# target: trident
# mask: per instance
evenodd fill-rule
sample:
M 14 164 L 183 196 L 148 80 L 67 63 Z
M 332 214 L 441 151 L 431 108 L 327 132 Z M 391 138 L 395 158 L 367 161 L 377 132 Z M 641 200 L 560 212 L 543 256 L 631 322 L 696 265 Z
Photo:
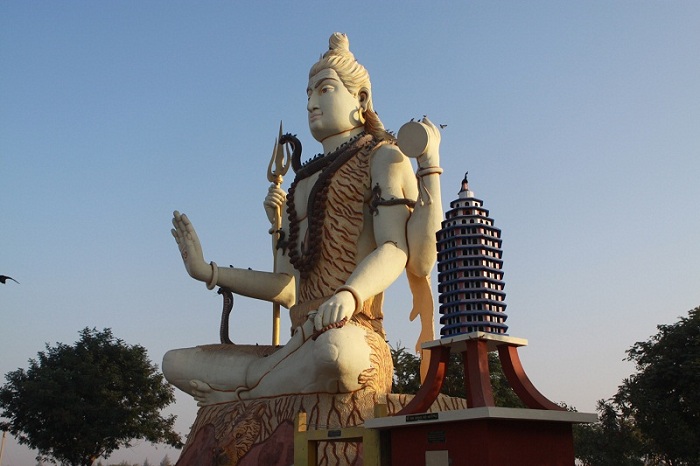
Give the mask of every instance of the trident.
M 283 177 L 287 172 L 290 166 L 291 158 L 288 147 L 282 141 L 282 122 L 280 122 L 279 135 L 275 142 L 271 159 L 267 171 L 267 179 L 276 187 L 280 187 L 283 181 Z M 273 271 L 277 273 L 277 246 L 280 239 L 280 234 L 282 222 L 282 212 L 278 206 L 275 217 L 275 221 L 268 232 L 272 235 L 273 263 Z M 276 346 L 279 345 L 280 328 L 280 305 L 277 303 L 273 303 L 273 317 L 272 340 L 272 345 Z

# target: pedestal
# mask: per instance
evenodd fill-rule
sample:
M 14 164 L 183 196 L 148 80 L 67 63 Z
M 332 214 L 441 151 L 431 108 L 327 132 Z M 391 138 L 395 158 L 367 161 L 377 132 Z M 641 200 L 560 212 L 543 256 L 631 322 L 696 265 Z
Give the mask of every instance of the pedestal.
M 465 465 L 484 466 L 573 466 L 575 461 L 572 424 L 594 422 L 598 419 L 595 414 L 568 412 L 548 399 L 536 389 L 525 373 L 518 355 L 518 348 L 527 344 L 526 340 L 498 334 L 474 332 L 440 339 L 421 345 L 431 355 L 428 374 L 416 397 L 394 417 L 368 420 L 365 427 L 387 430 L 391 443 L 391 465 L 410 464 L 432 466 Z M 467 394 L 467 409 L 441 413 L 425 413 L 425 409 L 439 393 L 443 383 L 451 352 L 461 353 L 464 361 L 464 381 Z M 489 351 L 498 351 L 503 371 L 511 387 L 528 409 L 495 407 L 487 356 Z
M 511 387 L 529 409 L 562 410 L 565 409 L 549 400 L 537 390 L 526 375 L 519 358 L 517 351 L 519 347 L 527 345 L 527 340 L 504 335 L 481 332 L 472 332 L 423 343 L 422 348 L 429 353 L 430 361 L 426 379 L 411 403 L 399 412 L 400 415 L 424 412 L 439 394 L 444 380 L 451 351 L 461 353 L 464 361 L 464 378 L 468 407 L 495 406 L 490 379 L 490 373 L 488 365 L 488 353 L 497 349 L 504 373 Z
M 542 410 L 490 407 L 481 407 L 453 411 L 392 416 L 367 420 L 364 427 L 388 432 L 391 444 L 391 466 L 411 465 L 444 466 L 452 465 L 471 466 L 574 466 L 572 424 L 594 422 L 598 419 L 595 414 Z

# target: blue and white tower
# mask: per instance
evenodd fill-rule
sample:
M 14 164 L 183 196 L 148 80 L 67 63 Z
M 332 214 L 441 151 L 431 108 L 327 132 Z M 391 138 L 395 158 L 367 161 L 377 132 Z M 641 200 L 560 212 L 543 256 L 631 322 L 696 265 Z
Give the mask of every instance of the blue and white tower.
M 483 201 L 474 197 L 474 193 L 469 188 L 466 173 L 457 199 L 451 202 L 441 229 L 437 234 L 439 292 L 441 337 L 445 337 L 474 332 L 484 332 L 496 334 L 505 334 L 508 327 L 505 323 L 507 316 L 504 311 L 506 307 L 502 267 L 501 231 L 493 226 L 493 221 L 489 216 L 489 211 L 483 207 Z

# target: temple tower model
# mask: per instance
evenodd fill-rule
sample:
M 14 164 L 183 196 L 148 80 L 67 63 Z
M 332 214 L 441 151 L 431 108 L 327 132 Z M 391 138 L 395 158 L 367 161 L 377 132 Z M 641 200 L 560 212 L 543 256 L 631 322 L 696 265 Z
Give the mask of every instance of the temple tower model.
M 437 237 L 441 324 L 441 339 L 422 343 L 421 349 L 428 354 L 429 367 L 422 385 L 411 401 L 395 415 L 367 420 L 364 427 L 389 430 L 392 465 L 418 464 L 420 457 L 420 464 L 497 466 L 516 465 L 520 466 L 573 465 L 575 461 L 572 424 L 596 422 L 596 414 L 569 412 L 540 393 L 527 376 L 520 360 L 518 349 L 527 345 L 527 340 L 506 335 L 505 295 L 502 269 L 501 231 L 494 227 L 488 212 L 470 190 L 465 175 L 458 198 L 452 202 Z M 452 355 L 460 355 L 463 363 L 467 408 L 442 412 L 428 412 L 439 395 L 447 374 Z M 490 352 L 496 352 L 507 382 L 526 408 L 498 407 L 493 392 L 489 363 Z
M 508 327 L 505 323 L 507 316 L 504 311 L 506 307 L 502 267 L 501 230 L 493 226 L 493 221 L 489 216 L 489 211 L 483 207 L 483 201 L 474 197 L 474 193 L 470 191 L 466 173 L 457 199 L 452 201 L 441 229 L 437 234 L 439 291 L 441 334 L 442 338 L 473 332 L 484 332 L 496 334 L 506 334 Z

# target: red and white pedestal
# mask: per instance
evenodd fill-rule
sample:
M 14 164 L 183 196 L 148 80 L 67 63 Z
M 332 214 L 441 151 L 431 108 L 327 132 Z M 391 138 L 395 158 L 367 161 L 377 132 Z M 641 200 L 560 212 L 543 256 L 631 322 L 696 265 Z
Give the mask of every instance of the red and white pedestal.
M 480 407 L 452 411 L 392 416 L 367 420 L 364 426 L 386 432 L 390 440 L 391 465 L 462 466 L 574 466 L 574 456 L 572 424 L 594 422 L 598 419 L 595 414 L 545 410 L 490 407 Z
M 395 416 L 366 420 L 365 427 L 383 430 L 390 439 L 391 465 L 462 466 L 574 466 L 572 424 L 596 422 L 596 414 L 570 412 L 549 400 L 536 389 L 525 373 L 518 355 L 518 348 L 527 345 L 527 340 L 496 334 L 474 332 L 444 338 L 423 344 L 422 348 L 430 352 L 430 367 L 425 381 L 414 399 Z M 461 353 L 464 361 L 464 379 L 467 396 L 467 409 L 434 413 L 425 413 L 438 395 L 443 384 L 451 351 Z M 488 364 L 489 351 L 497 351 L 505 375 L 511 387 L 528 408 L 524 409 L 495 407 Z

